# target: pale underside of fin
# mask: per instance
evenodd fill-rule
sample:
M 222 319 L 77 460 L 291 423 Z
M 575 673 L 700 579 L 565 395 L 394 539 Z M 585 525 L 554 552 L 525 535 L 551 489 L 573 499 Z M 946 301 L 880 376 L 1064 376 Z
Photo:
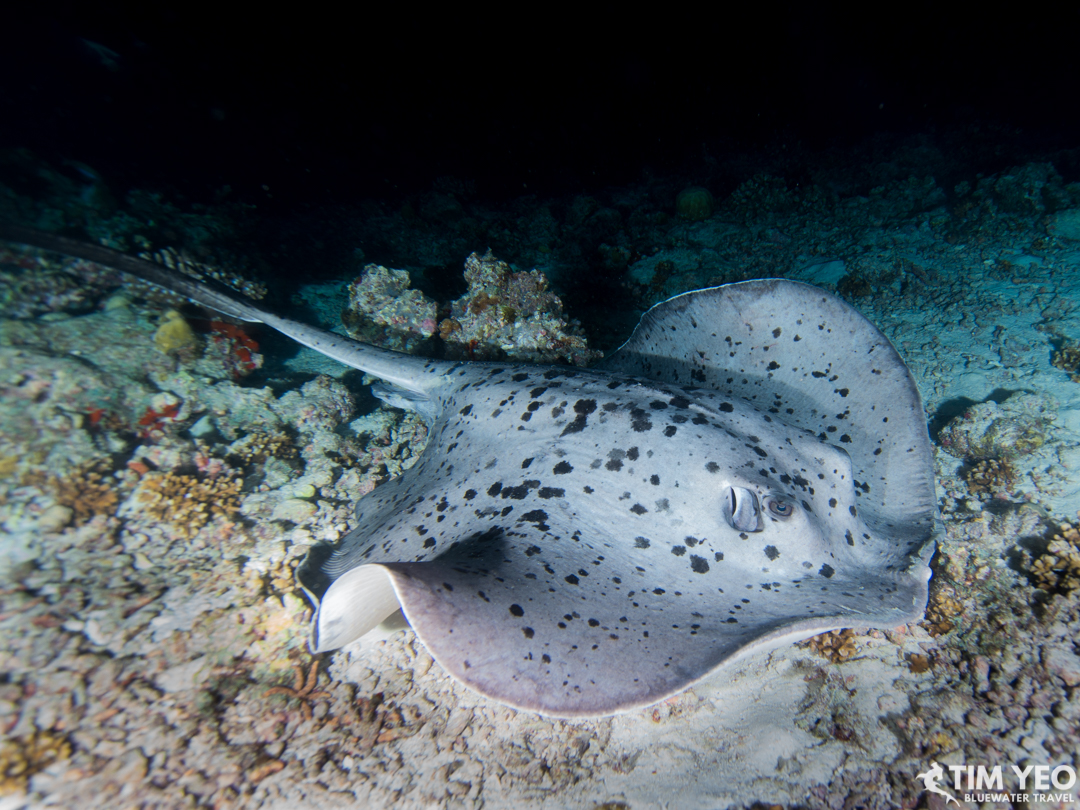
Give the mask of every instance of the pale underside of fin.
M 318 611 L 313 622 L 311 648 L 316 653 L 339 648 L 373 631 L 399 611 L 400 604 L 387 570 L 379 565 L 363 565 L 350 570 L 334 581 L 321 599 Z

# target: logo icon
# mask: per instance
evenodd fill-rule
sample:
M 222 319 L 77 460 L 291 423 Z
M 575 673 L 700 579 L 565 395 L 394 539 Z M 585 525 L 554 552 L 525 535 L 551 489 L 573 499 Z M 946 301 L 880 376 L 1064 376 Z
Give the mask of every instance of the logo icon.
M 924 787 L 927 792 L 933 793 L 945 797 L 947 806 L 950 801 L 954 803 L 959 807 L 959 802 L 953 795 L 942 789 L 938 785 L 939 781 L 944 780 L 944 770 L 938 762 L 932 760 L 930 769 L 925 772 L 917 774 L 916 778 L 923 781 Z

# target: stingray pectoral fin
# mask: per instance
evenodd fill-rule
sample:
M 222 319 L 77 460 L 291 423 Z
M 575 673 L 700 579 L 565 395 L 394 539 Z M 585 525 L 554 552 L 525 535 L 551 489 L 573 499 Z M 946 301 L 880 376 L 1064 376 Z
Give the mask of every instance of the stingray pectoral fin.
M 311 645 L 313 652 L 317 653 L 339 648 L 365 635 L 399 610 L 400 604 L 387 570 L 380 565 L 368 564 L 352 568 L 334 581 L 323 595 L 313 622 Z

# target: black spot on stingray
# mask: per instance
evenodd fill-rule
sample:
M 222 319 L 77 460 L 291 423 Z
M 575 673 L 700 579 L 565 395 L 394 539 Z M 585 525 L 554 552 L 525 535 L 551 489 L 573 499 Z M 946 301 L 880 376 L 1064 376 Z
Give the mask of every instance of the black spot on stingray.
M 532 412 L 525 412 L 520 417 L 521 421 L 527 422 L 531 420 Z
M 692 369 L 690 373 L 691 379 L 697 382 L 702 383 L 706 383 L 706 376 L 703 370 L 699 369 Z
M 851 532 L 848 530 L 845 535 L 847 544 L 850 546 L 854 546 L 854 540 Z
M 427 538 L 423 543 L 424 548 L 430 548 L 435 546 L 436 542 L 434 538 Z
M 466 500 L 471 500 L 476 497 L 477 493 L 474 489 L 469 489 L 464 493 L 463 498 Z
M 513 506 L 507 506 L 502 509 L 500 514 L 504 517 L 508 515 L 513 510 Z
M 660 484 L 660 477 L 654 474 L 649 479 L 651 484 L 655 486 Z
M 780 368 L 780 364 L 776 361 L 772 361 L 767 365 L 767 370 L 773 371 Z
M 830 507 L 836 508 L 837 504 L 837 500 L 834 498 L 830 498 L 828 502 Z
M 627 458 L 632 461 L 636 461 L 639 456 L 639 451 L 636 446 L 630 448 L 626 453 Z
M 529 627 L 524 627 L 522 631 L 526 639 L 532 639 L 534 636 L 534 630 Z
M 841 443 L 850 443 L 854 440 L 847 434 L 842 434 L 840 438 Z
M 583 492 L 586 494 L 593 494 L 595 490 L 591 487 L 587 485 L 583 487 Z
M 620 405 L 616 402 L 606 402 L 602 407 L 603 410 L 609 412 L 613 412 L 619 409 Z
M 714 561 L 718 562 L 723 560 L 725 555 L 721 552 L 715 552 L 714 555 Z
M 638 408 L 631 409 L 631 423 L 632 429 L 636 432 L 646 432 L 652 428 L 652 423 L 648 417 L 648 413 L 642 409 Z
M 691 568 L 693 572 L 701 574 L 708 572 L 710 569 L 708 562 L 702 557 L 698 555 L 690 555 Z
M 849 512 L 853 517 L 857 516 L 857 512 L 856 508 L 853 504 L 852 506 L 849 506 Z
M 546 372 L 542 375 L 544 379 L 551 380 L 555 379 L 561 376 L 561 372 L 555 370 L 551 370 Z
M 486 602 L 490 603 L 490 598 L 486 596 L 486 594 L 482 591 L 478 591 L 477 594 Z
M 550 655 L 546 654 L 542 654 L 541 658 L 544 663 L 551 663 L 551 659 Z
M 519 373 L 512 375 L 511 379 L 515 382 L 521 382 L 526 380 L 530 377 L 527 373 Z
M 610 471 L 620 471 L 623 465 L 621 460 L 614 458 L 605 463 L 605 468 Z
M 509 608 L 509 612 L 516 617 L 522 617 L 524 614 L 524 610 L 520 605 L 516 604 L 512 604 Z
M 665 591 L 664 589 L 658 587 L 653 590 L 653 593 L 657 595 L 662 595 L 666 592 Z
M 580 432 L 587 426 L 587 417 L 596 410 L 596 400 L 588 399 L 577 400 L 572 409 L 578 414 L 566 427 L 561 434 L 563 436 Z
M 827 564 L 823 564 L 820 569 L 818 573 L 822 576 L 826 578 L 830 578 L 834 575 L 835 571 L 832 567 Z
M 773 545 L 767 545 L 764 549 L 765 555 L 771 560 L 775 560 L 781 555 L 777 548 Z
M 638 515 L 646 514 L 649 510 L 641 504 L 636 503 L 631 507 L 630 511 Z
M 526 513 L 521 516 L 521 520 L 536 523 L 542 523 L 548 520 L 548 515 L 544 510 L 537 509 Z
M 684 542 L 687 546 L 692 548 L 697 545 L 700 541 L 696 538 L 692 536 L 688 536 L 684 538 Z
M 531 390 L 529 393 L 530 398 L 535 399 L 541 396 L 548 390 L 548 386 L 541 386 Z
M 716 473 L 720 471 L 719 465 L 715 462 L 710 461 L 705 465 L 705 469 L 711 473 Z
M 531 457 L 524 460 L 521 465 L 521 469 L 527 469 L 531 464 L 534 460 L 534 457 Z
M 849 393 L 849 388 L 842 388 L 837 390 L 836 388 L 835 393 L 839 394 L 842 397 L 847 397 Z
M 600 622 L 596 619 L 591 617 L 588 621 L 588 625 L 591 627 L 595 627 L 599 626 Z
M 459 412 L 460 415 L 465 416 L 469 415 L 472 409 L 472 405 L 470 404 L 462 408 Z
M 538 492 L 539 497 L 543 499 L 549 499 L 555 497 L 563 497 L 565 493 L 565 490 L 561 488 L 543 487 Z
M 685 409 L 689 407 L 690 403 L 687 398 L 680 396 L 674 396 L 669 400 L 669 404 L 673 407 L 681 409 Z
M 567 474 L 573 471 L 574 468 L 569 463 L 565 461 L 560 461 L 553 469 L 553 474 Z
M 676 545 L 671 548 L 671 553 L 676 556 L 681 556 L 685 555 L 686 551 L 686 547 L 681 545 Z
M 768 457 L 768 453 L 760 447 L 755 446 L 751 449 L 760 457 L 764 458 Z
M 650 408 L 654 410 L 662 410 L 668 408 L 668 403 L 659 400 L 655 400 L 650 403 Z
M 811 372 L 812 376 L 816 378 L 823 378 L 827 376 L 827 373 L 818 371 L 815 371 Z
M 615 380 L 611 380 L 607 385 L 608 388 L 613 390 L 617 388 L 622 384 L 621 381 Z
M 663 432 L 665 437 L 671 437 L 675 435 L 678 429 L 673 425 L 668 425 Z
M 720 404 L 719 409 L 722 412 L 728 413 L 733 412 L 734 408 L 732 404 L 725 402 Z
M 541 483 L 537 480 L 527 480 L 518 486 L 503 488 L 501 494 L 504 499 L 508 498 L 516 500 L 523 500 L 528 494 L 529 490 L 538 488 Z
M 524 553 L 528 557 L 534 556 L 536 554 L 542 553 L 542 549 L 535 545 L 533 545 L 526 549 Z
M 564 578 L 566 582 L 572 585 L 578 585 L 579 581 L 578 577 L 573 574 L 570 574 Z
M 882 454 L 882 448 L 879 447 L 874 450 L 872 454 L 876 456 Z
M 781 329 L 782 328 L 778 327 L 772 330 L 772 334 L 774 338 L 779 338 L 781 334 Z
M 496 482 L 488 488 L 487 494 L 492 497 L 498 496 L 502 489 L 502 485 L 501 482 Z
M 635 537 L 635 547 L 644 549 L 649 548 L 651 544 L 651 540 L 641 536 Z
M 534 402 L 530 402 L 527 408 L 528 411 L 533 412 L 539 409 L 542 403 L 535 401 Z
M 444 582 L 445 583 L 442 583 L 443 587 L 448 591 L 453 591 L 453 586 L 448 583 Z

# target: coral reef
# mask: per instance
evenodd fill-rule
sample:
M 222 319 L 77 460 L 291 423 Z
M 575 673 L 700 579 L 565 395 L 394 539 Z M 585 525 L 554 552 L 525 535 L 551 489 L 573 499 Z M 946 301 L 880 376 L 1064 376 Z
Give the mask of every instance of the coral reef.
M 859 635 L 854 629 L 841 629 L 820 634 L 809 639 L 804 643 L 806 647 L 835 664 L 842 663 L 854 657 L 857 651 L 856 639 Z
M 1029 395 L 1014 395 L 1000 405 L 992 401 L 977 403 L 947 424 L 939 435 L 940 446 L 950 455 L 963 459 L 1011 459 L 1032 453 L 1046 443 L 1049 422 L 1053 415 L 1050 406 L 1041 398 Z
M 408 353 L 419 352 L 436 331 L 437 305 L 418 290 L 410 289 L 410 276 L 405 270 L 394 270 L 372 264 L 365 267 L 362 275 L 349 286 L 349 303 L 342 313 L 342 321 L 351 336 L 363 342 Z
M 37 731 L 24 738 L 9 739 L 0 744 L 0 797 L 24 791 L 30 778 L 35 774 L 55 763 L 70 758 L 73 747 L 66 737 L 58 733 L 47 731 Z
M 198 349 L 198 340 L 193 330 L 181 313 L 174 309 L 169 309 L 163 314 L 157 330 L 154 335 L 154 341 L 159 351 L 165 354 L 184 355 L 190 356 Z
M 208 371 L 217 378 L 216 369 L 207 369 L 208 364 L 215 364 L 224 370 L 230 379 L 238 379 L 263 366 L 263 357 L 259 352 L 259 344 L 247 334 L 243 327 L 218 320 L 213 320 L 209 323 L 211 340 L 210 346 L 205 353 L 206 363 L 200 364 L 200 370 Z
M 90 311 L 105 288 L 119 286 L 120 278 L 115 271 L 86 261 L 57 256 L 32 248 L 0 243 L 0 310 L 9 318 L 27 319 L 50 313 L 69 313 Z
M 264 463 L 272 458 L 288 461 L 295 461 L 299 456 L 298 450 L 292 438 L 288 433 L 268 430 L 264 428 L 257 428 L 249 434 L 231 444 L 228 449 L 228 459 L 242 468 Z
M 482 257 L 473 252 L 465 262 L 465 278 L 469 285 L 468 293 L 452 303 L 451 316 L 440 324 L 440 334 L 445 342 L 448 356 L 475 359 L 511 358 L 541 363 L 568 361 L 578 365 L 586 365 L 598 358 L 601 354 L 589 348 L 578 326 L 565 320 L 561 300 L 549 291 L 546 278 L 538 271 L 516 272 L 489 253 Z
M 1050 541 L 1045 551 L 1034 559 L 1030 566 L 1030 573 L 1036 585 L 1044 590 L 1065 593 L 1080 589 L 1080 530 L 1070 524 L 1066 523 L 1060 526 Z
M 936 637 L 951 632 L 955 625 L 955 619 L 963 614 L 964 610 L 962 602 L 957 598 L 955 589 L 944 580 L 935 569 L 935 576 L 931 581 L 929 597 L 925 618 L 922 623 L 927 629 L 931 636 Z
M 113 514 L 119 501 L 115 482 L 111 482 L 105 479 L 111 472 L 111 465 L 105 460 L 96 460 L 82 464 L 63 477 L 54 476 L 49 479 L 49 483 L 55 494 L 57 502 L 70 510 L 76 525 L 80 525 L 96 516 L 104 516 Z
M 676 213 L 684 219 L 692 221 L 702 221 L 707 219 L 714 213 L 714 198 L 707 188 L 692 186 L 682 190 L 676 197 Z
M 996 495 L 1009 493 L 1013 488 L 1016 478 L 1016 472 L 1011 462 L 1007 459 L 988 458 L 976 460 L 962 470 L 961 475 L 972 494 Z
M 210 478 L 201 479 L 197 476 L 170 471 L 166 473 L 149 473 L 144 475 L 134 493 L 133 497 L 139 508 L 140 514 L 154 520 L 171 525 L 175 533 L 185 539 L 190 539 L 215 518 L 220 517 L 230 519 L 238 512 L 242 479 L 225 474 Z
M 737 213 L 743 220 L 748 222 L 768 214 L 784 213 L 794 208 L 797 202 L 796 196 L 790 191 L 782 178 L 766 174 L 758 174 L 740 184 L 724 202 L 723 207 Z
M 1054 351 L 1051 362 L 1053 366 L 1068 373 L 1070 378 L 1074 382 L 1080 382 L 1080 345 L 1072 342 L 1064 342 L 1061 346 Z

